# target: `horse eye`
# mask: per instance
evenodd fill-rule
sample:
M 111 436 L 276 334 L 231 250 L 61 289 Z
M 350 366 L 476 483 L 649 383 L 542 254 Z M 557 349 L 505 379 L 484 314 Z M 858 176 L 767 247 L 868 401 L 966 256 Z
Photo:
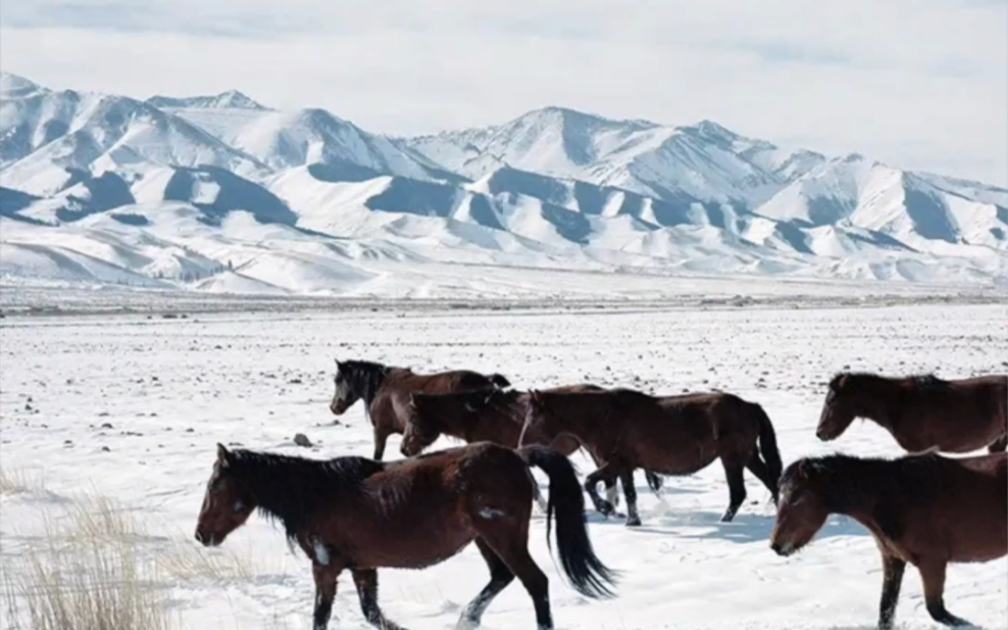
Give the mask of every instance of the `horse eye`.
M 241 512 L 244 507 L 244 503 L 240 500 L 239 500 L 235 502 L 234 507 L 234 512 Z

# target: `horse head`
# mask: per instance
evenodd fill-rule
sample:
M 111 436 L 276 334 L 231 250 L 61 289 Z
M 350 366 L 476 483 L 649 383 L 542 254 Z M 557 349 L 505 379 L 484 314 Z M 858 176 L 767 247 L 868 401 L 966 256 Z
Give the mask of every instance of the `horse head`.
M 857 415 L 857 397 L 859 393 L 856 384 L 849 374 L 839 374 L 833 378 L 829 384 L 819 422 L 816 429 L 816 436 L 823 441 L 830 441 L 840 436 L 850 425 Z
M 195 539 L 205 546 L 216 546 L 222 543 L 230 533 L 245 523 L 256 506 L 256 501 L 238 477 L 234 474 L 233 455 L 223 445 L 217 444 L 217 457 L 207 487 L 195 530 Z
M 822 480 L 815 472 L 813 463 L 804 458 L 791 464 L 784 472 L 781 477 L 779 500 L 776 519 L 770 537 L 770 548 L 779 555 L 786 557 L 794 553 L 809 543 L 825 522 L 830 512 L 829 506 L 824 499 L 827 495 L 822 485 Z

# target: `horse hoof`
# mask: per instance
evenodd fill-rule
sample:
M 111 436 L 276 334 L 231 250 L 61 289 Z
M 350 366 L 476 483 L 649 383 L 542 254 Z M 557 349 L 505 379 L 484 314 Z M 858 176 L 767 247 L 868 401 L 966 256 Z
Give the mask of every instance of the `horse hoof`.
M 641 521 L 639 517 L 635 517 L 631 518 L 628 518 L 626 522 L 626 527 L 636 527 L 641 526 Z

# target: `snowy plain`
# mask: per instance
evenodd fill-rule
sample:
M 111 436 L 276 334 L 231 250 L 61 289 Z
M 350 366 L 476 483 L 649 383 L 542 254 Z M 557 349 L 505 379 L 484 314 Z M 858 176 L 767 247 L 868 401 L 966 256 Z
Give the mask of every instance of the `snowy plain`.
M 764 405 L 775 426 L 785 465 L 800 456 L 839 452 L 897 457 L 902 452 L 885 432 L 868 423 L 856 423 L 837 443 L 821 444 L 813 435 L 829 376 L 843 368 L 904 373 L 934 372 L 948 378 L 1008 371 L 1008 307 L 1001 305 L 900 305 L 873 308 L 631 307 L 589 312 L 572 309 L 450 310 L 446 306 L 408 309 L 377 303 L 372 309 L 322 312 L 194 313 L 183 319 L 141 314 L 46 317 L 16 316 L 0 320 L 0 460 L 4 469 L 44 476 L 46 492 L 3 495 L 0 534 L 4 566 L 23 562 L 38 541 L 31 528 L 40 509 L 91 484 L 147 523 L 146 553 L 198 544 L 191 537 L 217 442 L 318 458 L 372 452 L 371 433 L 359 403 L 335 424 L 326 406 L 332 393 L 333 358 L 362 358 L 427 371 L 463 367 L 503 373 L 520 389 L 588 381 L 663 393 L 723 389 Z M 721 467 L 716 463 L 693 475 L 667 479 L 662 499 L 650 493 L 639 470 L 637 476 L 643 526 L 634 530 L 591 514 L 589 534 L 602 560 L 623 573 L 616 600 L 588 602 L 566 584 L 546 546 L 544 516 L 534 511 L 529 544 L 535 559 L 548 576 L 557 629 L 734 629 L 867 630 L 875 626 L 881 579 L 879 556 L 867 531 L 845 518 L 833 517 L 804 553 L 781 560 L 767 546 L 774 513 L 767 491 L 747 473 L 748 499 L 732 524 L 717 522 L 729 496 Z M 255 575 L 232 579 L 165 579 L 167 603 L 183 628 L 309 629 L 313 590 L 308 560 L 287 550 L 282 532 L 255 515 L 219 549 L 205 552 L 246 558 Z M 476 550 L 472 547 L 425 572 L 380 570 L 380 602 L 389 617 L 413 630 L 453 629 L 461 608 L 481 589 L 489 576 Z M 983 564 L 951 566 L 944 596 L 950 610 L 988 630 L 1008 629 L 1008 559 Z M 488 630 L 534 627 L 532 603 L 520 585 L 512 584 L 488 609 L 482 626 Z M 924 610 L 919 575 L 908 570 L 897 612 L 897 627 L 906 630 L 938 628 Z M 349 575 L 341 577 L 331 629 L 367 629 Z M 310 450 L 295 446 L 291 439 L 299 431 L 316 443 Z M 588 458 L 574 456 L 582 476 L 591 470 Z M 397 437 L 391 438 L 386 458 L 399 458 Z

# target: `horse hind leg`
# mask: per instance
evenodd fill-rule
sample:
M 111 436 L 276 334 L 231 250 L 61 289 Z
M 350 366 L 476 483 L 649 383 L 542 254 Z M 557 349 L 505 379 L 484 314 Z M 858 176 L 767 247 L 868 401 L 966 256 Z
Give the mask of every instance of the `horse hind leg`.
M 483 614 L 494 598 L 514 580 L 515 575 L 486 542 L 481 539 L 477 538 L 475 543 L 486 562 L 490 571 L 490 581 L 484 588 L 464 609 L 455 630 L 472 630 L 480 625 Z
M 777 480 L 772 479 L 770 474 L 769 469 L 755 448 L 746 466 L 746 468 L 756 476 L 770 492 L 775 506 L 778 502 L 778 487 Z
M 362 612 L 368 623 L 382 630 L 407 630 L 386 618 L 377 603 L 378 585 L 376 569 L 361 569 L 352 571 L 353 578 L 359 597 Z
M 621 471 L 619 477 L 626 497 L 627 505 L 627 510 L 626 525 L 630 527 L 641 526 L 641 521 L 637 509 L 637 496 L 636 489 L 634 485 L 634 468 L 628 467 Z
M 475 523 L 478 534 L 483 541 L 506 566 L 510 571 L 523 585 L 533 601 L 537 622 L 537 630 L 554 630 L 549 600 L 548 578 L 535 563 L 527 549 L 528 533 L 527 514 L 524 521 L 503 515 L 489 519 L 481 519 Z
M 728 522 L 732 521 L 739 508 L 745 500 L 746 496 L 746 491 L 744 481 L 744 465 L 724 458 L 721 459 L 725 470 L 727 482 L 729 487 L 730 499 L 729 506 L 721 518 L 721 522 Z
M 923 583 L 926 608 L 931 617 L 937 622 L 949 626 L 959 626 L 970 625 L 969 622 L 950 613 L 945 606 L 943 596 L 946 574 L 947 563 L 942 560 L 924 559 L 919 563 L 918 567 Z

